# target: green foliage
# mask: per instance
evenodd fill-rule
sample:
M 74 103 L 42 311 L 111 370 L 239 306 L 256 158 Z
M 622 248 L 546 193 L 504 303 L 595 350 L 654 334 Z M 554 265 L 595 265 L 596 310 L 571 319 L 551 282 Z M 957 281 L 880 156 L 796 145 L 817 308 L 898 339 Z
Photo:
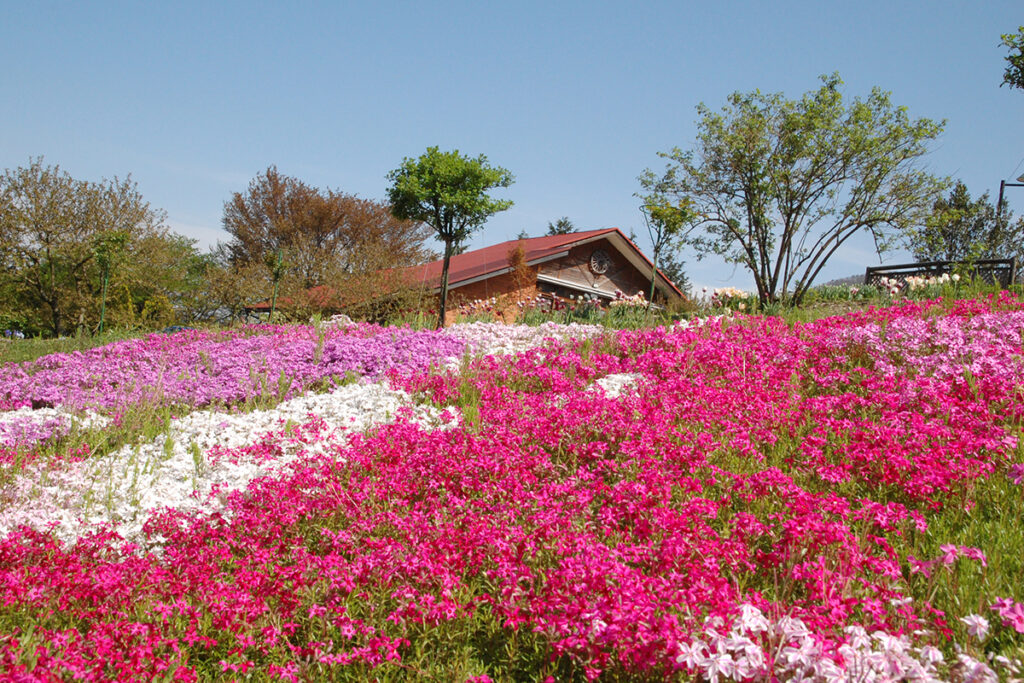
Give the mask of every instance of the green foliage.
M 96 329 L 105 309 L 105 290 L 116 291 L 135 318 L 173 260 L 164 258 L 164 245 L 170 243 L 162 212 L 151 209 L 130 178 L 88 182 L 74 179 L 57 166 L 44 166 L 42 159 L 32 159 L 27 167 L 6 170 L 0 177 L 0 261 L 3 271 L 0 283 L 0 314 L 19 319 L 23 333 L 58 336 L 77 329 Z
M 568 217 L 564 216 L 553 223 L 549 222 L 547 228 L 547 235 L 552 236 L 570 234 L 576 232 L 576 228 L 575 227 Z
M 691 281 L 685 270 L 685 262 L 681 257 L 678 250 L 669 249 L 659 256 L 658 265 L 658 269 L 681 291 L 687 296 L 691 296 L 692 285 Z
M 100 315 L 98 330 L 102 334 L 105 320 L 105 307 L 110 276 L 110 272 L 116 261 L 121 258 L 130 240 L 130 235 L 124 231 L 111 231 L 100 235 L 94 240 L 93 255 L 102 274 L 102 289 Z
M 125 231 L 110 231 L 99 234 L 94 240 L 93 254 L 100 269 L 106 274 L 123 255 L 131 239 L 131 235 Z
M 1005 57 L 1007 64 L 1001 85 L 1005 84 L 1013 88 L 1024 89 L 1024 26 L 1020 26 L 1016 34 L 1002 34 L 1001 39 L 1001 45 L 1010 49 L 1010 53 Z
M 490 166 L 485 155 L 473 158 L 460 154 L 457 150 L 442 153 L 437 147 L 431 147 L 417 159 L 406 158 L 400 167 L 390 172 L 387 177 L 391 183 L 388 193 L 392 213 L 396 218 L 424 223 L 431 227 L 445 246 L 440 297 L 438 327 L 443 327 L 446 307 L 449 263 L 455 248 L 463 244 L 473 232 L 482 226 L 491 215 L 512 207 L 513 201 L 494 199 L 486 193 L 491 189 L 509 187 L 514 181 L 513 175 L 504 168 Z
M 641 209 L 652 245 L 654 270 L 661 268 L 661 257 L 666 249 L 675 246 L 677 241 L 694 219 L 690 199 L 686 197 L 672 197 L 674 175 L 667 172 L 664 176 L 658 177 L 648 169 L 638 178 L 646 193 L 641 196 L 643 203 Z M 648 295 L 648 311 L 653 304 L 656 290 L 657 277 L 653 277 Z M 681 267 L 681 263 L 673 262 L 678 271 Z
M 943 182 L 915 168 L 914 161 L 927 152 L 927 143 L 938 136 L 944 124 L 926 119 L 911 120 L 904 108 L 893 105 L 889 94 L 875 87 L 867 98 L 844 103 L 839 75 L 823 76 L 821 88 L 793 101 L 780 94 L 734 93 L 719 113 L 700 104 L 697 142 L 692 152 L 677 148 L 661 155 L 670 161 L 662 177 L 645 174 L 664 188 L 664 195 L 688 201 L 693 214 L 680 241 L 696 250 L 699 259 L 713 254 L 745 267 L 752 273 L 761 303 L 788 300 L 798 305 L 830 257 L 855 233 L 868 232 L 880 253 L 892 245 L 895 234 L 921 223 Z
M 882 294 L 877 287 L 866 285 L 821 285 L 810 289 L 804 303 L 809 306 L 821 302 L 839 302 L 850 301 L 877 302 L 881 300 Z
M 973 201 L 966 186 L 958 181 L 947 197 L 940 197 L 934 202 L 931 213 L 921 227 L 913 228 L 906 233 L 906 246 L 919 261 L 939 260 L 962 261 L 1017 257 L 1019 261 L 1024 255 L 1024 217 L 1014 221 L 1013 213 L 1004 205 L 1001 214 L 997 216 L 997 209 L 990 200 L 987 192 Z
M 173 324 L 176 319 L 176 314 L 173 306 L 168 298 L 161 294 L 156 294 L 145 301 L 142 308 L 140 316 L 143 326 L 148 329 L 154 329 L 167 326 Z
M 493 188 L 510 186 L 515 179 L 506 169 L 489 166 L 486 156 L 481 155 L 475 159 L 462 155 L 458 151 L 442 152 L 435 146 L 417 159 L 406 158 L 400 168 L 388 173 L 388 179 L 393 183 L 388 191 L 393 214 L 402 219 L 419 221 L 430 225 L 446 244 L 462 243 L 493 214 L 510 208 L 513 201 L 494 199 L 485 193 Z

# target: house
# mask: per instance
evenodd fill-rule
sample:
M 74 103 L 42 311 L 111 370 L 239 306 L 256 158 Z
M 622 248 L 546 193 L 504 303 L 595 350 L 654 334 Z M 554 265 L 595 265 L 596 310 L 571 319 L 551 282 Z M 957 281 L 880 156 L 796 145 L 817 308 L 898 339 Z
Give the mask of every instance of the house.
M 571 297 L 592 296 L 607 302 L 615 299 L 618 293 L 632 296 L 642 291 L 645 297 L 649 295 L 652 278 L 656 278 L 656 297 L 668 302 L 685 300 L 685 295 L 659 270 L 655 276 L 652 262 L 617 227 L 509 241 L 452 256 L 449 268 L 449 310 L 471 301 L 504 296 L 506 300 L 527 300 L 544 295 L 566 299 Z M 437 295 L 440 291 L 443 260 L 405 269 L 403 278 L 408 284 L 425 287 Z
M 607 303 L 622 295 L 631 296 L 642 292 L 644 297 L 649 296 L 652 278 L 656 277 L 656 299 L 668 303 L 685 300 L 685 295 L 659 270 L 655 276 L 652 262 L 616 227 L 560 235 L 512 240 L 452 256 L 449 268 L 448 318 L 457 318 L 459 307 L 477 301 L 500 300 L 506 308 L 494 312 L 503 313 L 522 302 L 531 301 L 594 297 Z M 443 261 L 437 261 L 405 268 L 394 274 L 408 286 L 423 290 L 436 296 L 440 291 Z M 309 291 L 310 298 L 336 302 L 340 295 L 328 287 L 319 287 Z M 256 314 L 270 312 L 270 301 L 266 300 L 250 306 L 247 311 Z M 323 310 L 334 309 L 335 304 L 326 306 Z

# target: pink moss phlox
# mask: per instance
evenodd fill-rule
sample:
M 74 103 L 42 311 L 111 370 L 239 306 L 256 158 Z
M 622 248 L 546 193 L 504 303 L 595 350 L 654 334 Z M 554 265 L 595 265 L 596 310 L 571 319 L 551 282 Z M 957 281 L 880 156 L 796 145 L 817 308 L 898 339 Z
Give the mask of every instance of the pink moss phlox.
M 54 354 L 30 362 L 0 366 L 0 400 L 14 405 L 63 406 L 74 409 L 90 407 L 116 411 L 141 403 L 203 405 L 217 402 L 230 404 L 270 392 L 289 398 L 313 383 L 345 378 L 350 373 L 373 380 L 392 370 L 409 373 L 459 357 L 466 345 L 458 338 L 438 332 L 360 325 L 348 328 L 325 328 L 322 332 L 311 326 L 251 326 L 223 332 L 187 331 L 171 335 L 156 334 L 83 351 Z
M 877 640 L 885 665 L 904 666 L 911 637 L 924 630 L 950 635 L 945 615 L 927 602 L 910 600 L 909 581 L 965 560 L 986 564 L 984 549 L 950 544 L 926 562 L 897 554 L 897 537 L 926 530 L 930 514 L 952 504 L 970 506 L 975 482 L 1009 469 L 1020 367 L 1020 302 L 1007 298 L 955 304 L 947 314 L 936 302 L 916 303 L 790 327 L 773 318 L 618 333 L 607 350 L 568 341 L 510 357 L 476 359 L 465 373 L 428 374 L 413 368 L 392 372 L 391 382 L 437 404 L 465 407 L 471 419 L 452 429 L 428 431 L 404 419 L 344 442 L 329 442 L 317 419 L 240 449 L 219 449 L 216 457 L 253 460 L 299 443 L 309 451 L 278 474 L 254 480 L 245 491 L 224 492 L 224 509 L 212 515 L 164 509 L 145 525 L 153 547 L 134 548 L 103 531 L 64 548 L 48 534 L 22 529 L 0 540 L 0 605 L 36 630 L 21 627 L 0 644 L 0 666 L 15 671 L 33 646 L 39 675 L 146 680 L 170 673 L 185 680 L 235 673 L 304 681 L 334 668 L 402 665 L 428 634 L 488 622 L 506 637 L 538 638 L 554 662 L 573 662 L 590 679 L 623 671 L 639 676 L 761 679 L 822 676 L 848 665 Z M 593 381 L 614 372 L 641 376 L 633 388 L 614 399 L 593 389 Z M 991 606 L 1009 627 L 1024 623 L 1020 604 L 1004 598 Z M 364 341 L 381 336 L 360 328 Z M 1017 343 L 1017 357 L 1001 347 Z

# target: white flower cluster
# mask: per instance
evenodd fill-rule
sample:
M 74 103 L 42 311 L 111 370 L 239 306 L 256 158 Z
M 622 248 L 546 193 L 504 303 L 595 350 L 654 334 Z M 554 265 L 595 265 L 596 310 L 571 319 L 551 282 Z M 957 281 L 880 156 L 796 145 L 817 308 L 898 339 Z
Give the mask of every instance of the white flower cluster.
M 282 430 L 286 425 L 306 423 L 315 417 L 323 420 L 331 432 L 313 448 L 318 452 L 347 443 L 348 435 L 392 420 L 401 409 L 409 408 L 413 420 L 432 428 L 454 419 L 450 414 L 446 421 L 435 408 L 414 405 L 407 393 L 376 384 L 357 384 L 338 387 L 330 393 L 305 395 L 282 403 L 273 409 L 236 414 L 200 410 L 170 423 L 166 433 L 144 444 L 124 447 L 104 457 L 69 463 L 60 469 L 32 465 L 17 475 L 3 493 L 0 502 L 0 536 L 23 524 L 41 530 L 56 522 L 56 536 L 70 542 L 97 524 L 108 523 L 126 539 L 138 542 L 142 537 L 142 526 L 152 511 L 166 506 L 183 510 L 215 510 L 220 504 L 211 492 L 244 489 L 254 478 L 274 473 L 301 455 L 296 448 L 274 461 L 240 458 L 215 458 L 214 447 L 234 449 L 258 443 L 265 434 Z
M 923 289 L 933 286 L 939 286 L 951 282 L 957 282 L 961 279 L 959 274 L 953 274 L 945 273 L 939 276 L 934 276 L 930 277 L 910 276 L 906 279 L 907 287 L 912 291 Z
M 609 303 L 610 307 L 633 307 L 635 308 L 646 307 L 648 303 L 643 292 L 639 290 L 636 295 L 628 296 L 616 289 L 615 298 Z
M 681 646 L 676 661 L 712 683 L 722 680 L 786 680 L 837 683 L 851 681 L 877 682 L 903 680 L 937 683 L 941 681 L 938 666 L 944 662 L 943 654 L 934 645 L 912 646 L 907 635 L 894 636 L 878 630 L 870 634 L 861 626 L 853 625 L 844 629 L 847 642 L 830 652 L 801 620 L 785 616 L 772 624 L 757 607 L 743 605 L 739 616 L 728 633 L 721 632 L 723 621 L 715 616 L 705 625 L 705 637 Z M 962 654 L 957 665 L 967 674 L 964 680 L 997 682 L 996 674 L 986 664 Z M 769 643 L 769 653 L 758 643 Z M 768 671 L 769 661 L 774 661 L 774 671 Z
M 617 398 L 628 391 L 636 387 L 637 383 L 643 378 L 643 374 L 633 373 L 619 373 L 607 375 L 598 379 L 594 383 L 604 394 L 608 398 Z
M 711 307 L 721 307 L 734 308 L 741 311 L 745 311 L 747 307 L 747 302 L 754 298 L 754 294 L 739 289 L 734 287 L 729 286 L 714 289 L 711 296 L 710 303 Z
M 343 314 L 336 314 L 321 322 L 321 325 L 328 327 L 336 327 L 345 328 L 358 325 L 347 315 Z M 311 319 L 311 323 L 316 322 Z
M 953 274 L 945 273 L 941 275 L 925 277 L 912 275 L 907 277 L 902 281 L 897 278 L 882 277 L 879 281 L 880 288 L 888 292 L 890 297 L 895 297 L 906 288 L 906 290 L 912 292 L 926 289 L 935 286 L 939 286 L 950 283 L 958 283 L 962 277 L 958 274 Z
M 720 301 L 741 300 L 745 300 L 751 297 L 753 295 L 749 293 L 734 287 L 729 286 L 727 287 L 713 289 L 712 298 Z
M 608 331 L 600 325 L 588 325 L 576 323 L 562 324 L 548 321 L 538 326 L 520 325 L 508 325 L 501 323 L 484 322 L 460 323 L 445 328 L 444 333 L 462 340 L 466 343 L 468 353 L 474 355 L 512 354 L 543 346 L 552 341 L 563 341 L 571 338 L 580 339 L 599 336 Z

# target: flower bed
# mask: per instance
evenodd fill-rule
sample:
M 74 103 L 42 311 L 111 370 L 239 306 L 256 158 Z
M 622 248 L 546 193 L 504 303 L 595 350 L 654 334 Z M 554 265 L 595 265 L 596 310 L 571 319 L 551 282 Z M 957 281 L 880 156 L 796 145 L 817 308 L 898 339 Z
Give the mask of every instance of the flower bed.
M 268 394 L 290 398 L 316 382 L 339 381 L 351 373 L 374 380 L 389 371 L 407 372 L 442 363 L 463 353 L 465 343 L 453 335 L 402 328 L 390 329 L 364 325 L 350 328 L 300 326 L 286 327 L 256 326 L 215 333 L 190 329 L 171 335 L 155 334 L 86 351 L 50 355 L 32 362 L 0 368 L 0 400 L 12 405 L 61 406 L 71 409 L 100 408 L 120 410 L 141 404 L 181 404 L 194 407 L 215 403 L 230 404 Z
M 1024 534 L 1017 520 L 1021 512 L 1024 305 L 1005 298 L 948 305 L 924 302 L 789 327 L 774 319 L 744 318 L 551 343 L 507 356 L 482 356 L 457 369 L 399 368 L 389 374 L 390 390 L 417 414 L 381 420 L 368 432 L 340 438 L 318 407 L 304 423 L 200 449 L 206 461 L 260 465 L 259 473 L 215 492 L 217 507 L 178 505 L 147 513 L 131 543 L 102 528 L 67 539 L 43 528 L 20 527 L 0 539 L 0 645 L 0 669 L 31 676 L 129 680 L 434 678 L 440 680 L 706 679 L 711 680 L 979 680 L 1019 676 L 1024 632 Z M 458 342 L 488 335 L 478 326 Z M 491 327 L 504 340 L 521 333 Z

